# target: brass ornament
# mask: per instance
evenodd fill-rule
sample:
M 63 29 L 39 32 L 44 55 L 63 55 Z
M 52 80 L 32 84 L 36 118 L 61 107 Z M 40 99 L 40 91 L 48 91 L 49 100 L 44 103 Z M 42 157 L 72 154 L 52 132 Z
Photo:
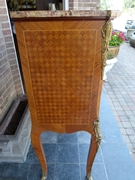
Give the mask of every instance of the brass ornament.
M 47 178 L 47 176 L 46 172 L 42 171 L 42 176 L 40 180 L 46 180 Z
M 104 73 L 104 69 L 106 65 L 107 53 L 109 45 L 110 37 L 111 39 L 112 28 L 112 24 L 110 20 L 108 20 L 104 25 L 102 29 L 102 76 L 101 74 L 103 80 Z
M 96 140 L 98 148 L 99 148 L 101 141 L 102 137 L 100 131 L 100 127 L 99 118 L 96 118 L 94 122 L 94 128 Z

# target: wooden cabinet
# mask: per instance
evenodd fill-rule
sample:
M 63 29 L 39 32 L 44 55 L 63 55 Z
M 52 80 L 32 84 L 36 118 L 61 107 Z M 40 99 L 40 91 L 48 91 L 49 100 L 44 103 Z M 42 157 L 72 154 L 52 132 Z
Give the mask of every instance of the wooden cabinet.
M 87 178 L 91 180 L 91 168 L 97 151 L 100 144 L 101 139 L 99 121 L 99 109 L 102 84 L 103 72 L 105 64 L 109 38 L 111 33 L 111 23 L 109 19 L 111 16 L 111 11 L 67 11 L 51 13 L 51 18 L 50 16 L 50 12 L 43 11 L 42 13 L 37 11 L 35 12 L 24 12 L 12 13 L 11 16 L 14 19 L 21 60 L 28 99 L 32 123 L 32 130 L 31 135 L 33 147 L 34 147 L 41 164 L 43 172 L 43 175 L 42 179 L 46 179 L 47 173 L 47 167 L 45 158 L 40 138 L 41 133 L 48 130 L 60 133 L 69 133 L 83 130 L 88 132 L 92 135 L 92 139 L 88 156 L 87 165 Z

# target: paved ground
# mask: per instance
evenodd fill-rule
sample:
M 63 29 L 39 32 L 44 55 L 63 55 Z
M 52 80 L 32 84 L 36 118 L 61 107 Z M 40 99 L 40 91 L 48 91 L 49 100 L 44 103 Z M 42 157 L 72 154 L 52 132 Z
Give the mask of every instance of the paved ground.
M 107 75 L 108 79 L 108 82 L 104 82 L 103 86 L 103 90 L 104 90 L 112 109 L 115 118 L 119 126 L 124 139 L 129 149 L 130 153 L 134 160 L 135 162 L 135 48 L 131 47 L 128 43 L 124 43 L 126 44 L 122 45 L 118 56 L 118 61 L 114 66 L 110 72 L 109 71 Z

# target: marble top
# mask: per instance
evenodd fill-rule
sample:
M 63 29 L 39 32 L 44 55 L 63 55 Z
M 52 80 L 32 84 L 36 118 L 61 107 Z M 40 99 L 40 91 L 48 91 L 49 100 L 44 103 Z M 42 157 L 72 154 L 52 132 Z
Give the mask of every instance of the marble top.
M 60 10 L 56 11 L 47 11 L 43 10 L 45 11 L 14 11 L 10 12 L 11 19 L 12 18 L 33 18 L 50 17 L 102 17 L 100 18 L 105 17 L 116 17 L 118 16 L 120 12 L 119 11 L 103 10 L 105 11 L 97 10 L 73 10 L 65 11 L 61 10 L 60 12 Z

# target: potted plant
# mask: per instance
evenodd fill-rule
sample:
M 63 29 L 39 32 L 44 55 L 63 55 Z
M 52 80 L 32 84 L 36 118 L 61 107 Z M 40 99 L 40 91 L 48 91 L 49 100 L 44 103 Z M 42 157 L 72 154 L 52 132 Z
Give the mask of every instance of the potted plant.
M 113 65 L 118 61 L 116 57 L 117 57 L 118 53 L 119 53 L 120 45 L 125 42 L 124 33 L 119 31 L 113 31 L 111 37 L 110 41 L 109 42 L 109 46 L 108 50 L 107 55 L 106 67 L 105 67 L 103 80 L 105 81 L 107 78 L 106 74 L 111 68 L 112 70 Z
M 124 33 L 119 31 L 113 31 L 111 37 L 111 38 L 109 42 L 109 47 L 107 55 L 107 59 L 111 59 L 117 57 L 119 51 L 120 45 L 124 43 L 125 41 Z

